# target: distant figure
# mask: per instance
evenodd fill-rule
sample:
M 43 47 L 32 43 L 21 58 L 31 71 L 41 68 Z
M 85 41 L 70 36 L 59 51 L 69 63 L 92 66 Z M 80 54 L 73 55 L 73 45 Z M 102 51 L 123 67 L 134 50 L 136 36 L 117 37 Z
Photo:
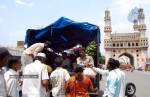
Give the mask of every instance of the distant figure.
M 11 97 L 19 97 L 19 92 L 20 86 L 19 79 L 19 75 L 17 71 L 21 69 L 21 62 L 19 58 L 13 57 L 9 59 L 8 62 L 8 67 L 9 69 L 4 75 L 6 81 L 7 91 L 7 95 Z
M 33 61 L 33 58 L 40 52 L 44 49 L 49 48 L 51 44 L 51 42 L 48 42 L 48 41 L 44 43 L 36 43 L 32 45 L 28 48 L 25 50 L 24 51 L 21 57 L 21 61 L 23 66 L 23 68 L 30 63 L 34 62 Z
M 93 66 L 94 66 L 94 61 L 92 57 L 87 55 L 86 56 L 85 48 L 84 47 L 80 47 L 79 50 L 79 57 L 77 59 L 77 64 L 80 66 L 85 67 L 89 64 Z
M 61 66 L 63 62 L 63 59 L 61 57 L 57 57 L 55 60 L 55 64 L 57 65 L 57 68 L 51 73 L 50 78 L 52 86 L 52 93 L 53 97 L 66 97 L 66 93 L 65 86 L 67 81 L 70 77 L 70 76 L 67 70 L 62 68 Z
M 8 59 L 10 55 L 9 51 L 5 48 L 0 47 L 0 97 L 7 97 L 6 85 L 4 77 L 4 73 L 2 69 L 2 67 L 6 65 L 8 61 Z
M 75 67 L 75 75 L 73 76 L 67 81 L 66 90 L 68 94 L 67 97 L 90 97 L 88 92 L 90 91 L 90 92 L 94 90 L 93 87 L 92 81 L 87 77 L 82 74 L 83 72 L 83 67 Z
M 71 67 L 70 69 L 70 64 L 71 62 L 69 58 L 68 57 L 66 52 L 63 52 L 62 54 L 63 60 L 62 67 L 70 71 Z
M 49 78 L 47 68 L 48 67 L 44 64 L 46 59 L 46 55 L 43 53 L 38 53 L 35 58 L 35 60 L 32 64 L 31 62 L 30 64 L 25 66 L 23 73 L 23 78 L 22 93 L 22 97 L 46 97 L 47 94 L 46 89 L 46 88 L 49 84 Z

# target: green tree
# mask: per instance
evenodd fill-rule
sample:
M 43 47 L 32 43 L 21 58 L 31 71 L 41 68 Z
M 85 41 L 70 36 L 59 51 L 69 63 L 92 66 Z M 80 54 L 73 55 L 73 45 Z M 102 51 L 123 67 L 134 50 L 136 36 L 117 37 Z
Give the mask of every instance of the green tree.
M 104 56 L 100 54 L 99 61 L 100 64 L 105 64 L 105 56 Z

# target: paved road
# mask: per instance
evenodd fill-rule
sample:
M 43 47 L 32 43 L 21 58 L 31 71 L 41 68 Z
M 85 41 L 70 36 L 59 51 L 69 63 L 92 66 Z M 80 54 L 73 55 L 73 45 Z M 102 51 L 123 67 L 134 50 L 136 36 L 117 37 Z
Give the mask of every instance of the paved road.
M 136 71 L 132 72 L 128 71 L 125 71 L 127 78 L 127 82 L 131 82 L 135 84 L 136 86 L 136 94 L 135 92 L 136 97 L 150 97 L 150 72 L 142 71 Z M 100 88 L 101 92 L 104 90 L 106 77 L 103 77 L 102 81 L 100 81 Z

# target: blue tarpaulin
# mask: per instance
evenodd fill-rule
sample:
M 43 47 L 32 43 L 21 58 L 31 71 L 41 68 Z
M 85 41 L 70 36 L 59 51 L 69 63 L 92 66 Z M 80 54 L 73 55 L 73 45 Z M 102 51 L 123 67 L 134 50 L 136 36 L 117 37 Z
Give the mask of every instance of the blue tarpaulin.
M 51 47 L 54 51 L 58 52 L 59 48 L 69 49 L 77 45 L 78 44 L 80 44 L 85 47 L 89 44 L 87 43 L 89 43 L 95 39 L 98 42 L 96 43 L 100 43 L 100 30 L 98 26 L 85 22 L 76 22 L 67 18 L 63 17 L 62 17 L 57 20 L 57 21 L 46 27 L 41 29 L 28 29 L 26 33 L 25 42 L 25 44 L 31 45 L 38 42 L 43 42 L 48 41 L 52 42 L 52 47 Z

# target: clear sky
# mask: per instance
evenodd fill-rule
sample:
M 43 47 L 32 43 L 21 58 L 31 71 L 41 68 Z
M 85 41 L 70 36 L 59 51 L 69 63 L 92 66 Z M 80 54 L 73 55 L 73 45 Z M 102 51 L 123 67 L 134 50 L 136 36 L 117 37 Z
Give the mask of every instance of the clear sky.
M 88 22 L 99 26 L 101 31 L 101 50 L 102 54 L 105 54 L 104 47 L 104 40 L 103 42 L 104 36 L 104 12 L 107 8 L 111 11 L 112 25 L 112 33 L 129 33 L 133 32 L 133 24 L 128 21 L 127 18 L 128 14 L 135 6 L 139 7 L 141 4 L 141 6 L 144 10 L 145 18 L 146 16 L 145 23 L 147 26 L 147 32 L 146 32 L 148 39 L 150 36 L 150 9 L 149 4 L 150 6 L 150 0 L 0 0 L 0 34 L 1 32 L 0 39 L 0 45 L 17 47 L 16 46 L 18 40 L 24 40 L 27 28 L 28 29 L 35 29 L 38 27 L 42 26 L 44 27 L 54 22 L 59 18 L 63 16 L 78 22 Z M 150 48 L 148 52 L 150 58 Z M 149 46 L 150 44 L 150 38 L 149 40 Z

